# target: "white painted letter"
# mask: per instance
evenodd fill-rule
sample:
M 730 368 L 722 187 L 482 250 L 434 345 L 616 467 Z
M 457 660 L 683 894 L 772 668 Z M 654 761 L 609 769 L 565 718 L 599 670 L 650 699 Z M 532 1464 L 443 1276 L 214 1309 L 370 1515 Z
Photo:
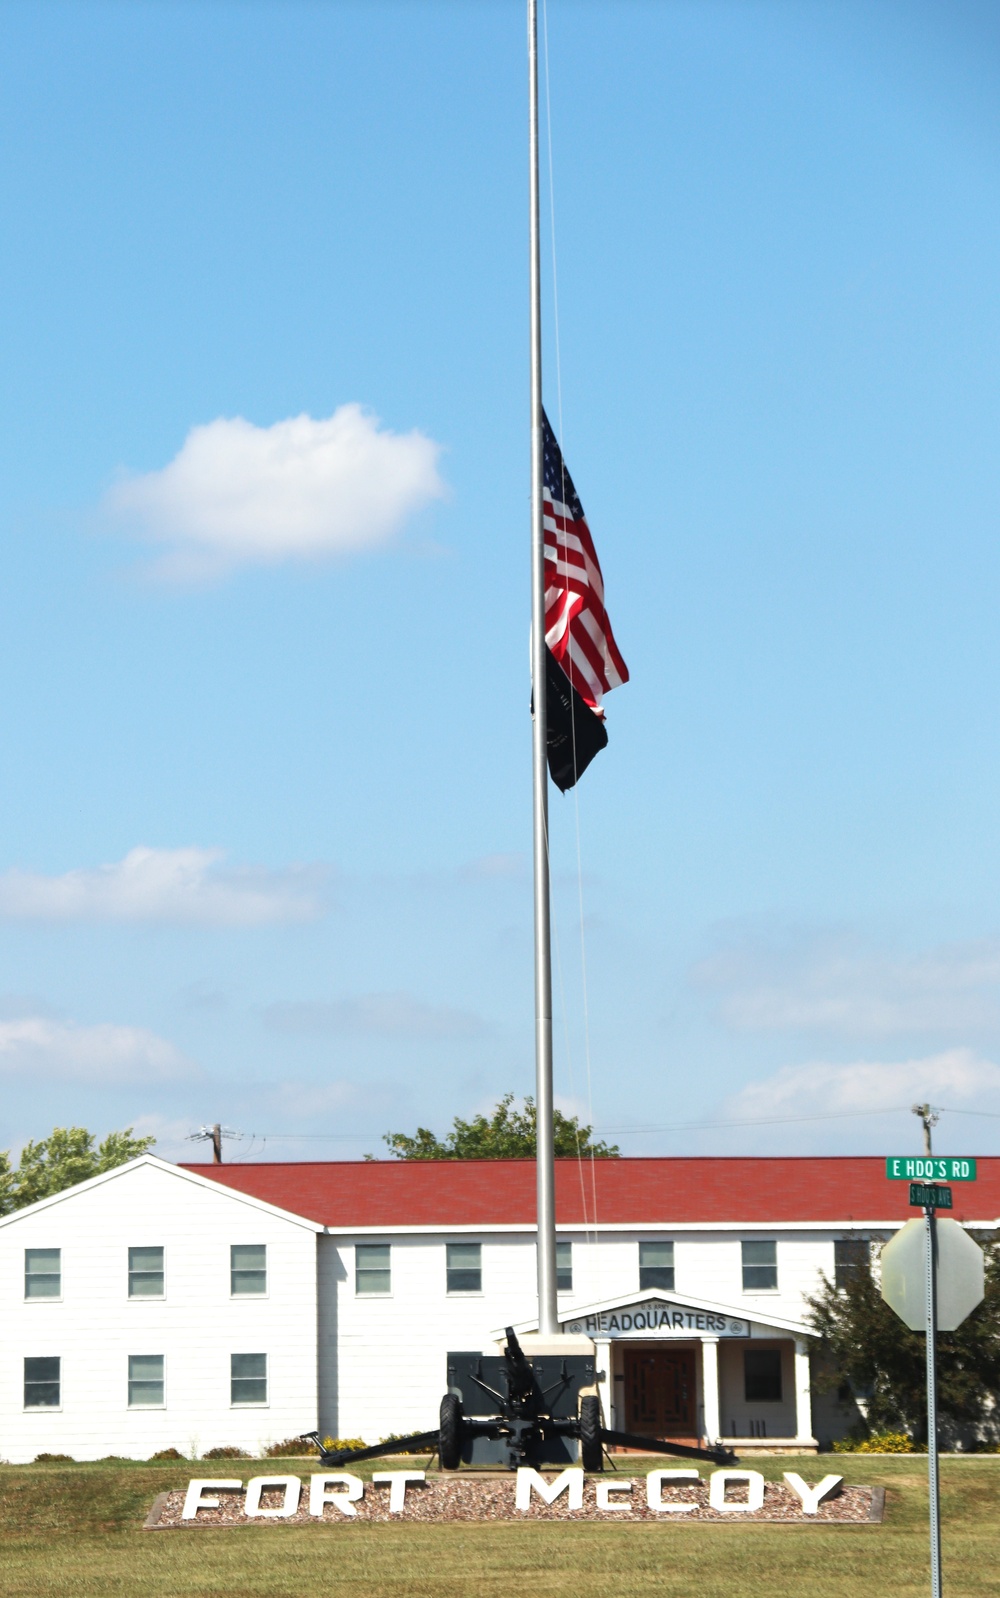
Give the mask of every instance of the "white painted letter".
M 571 1511 L 582 1509 L 583 1497 L 584 1471 L 578 1467 L 568 1467 L 549 1484 L 537 1471 L 529 1467 L 518 1467 L 516 1480 L 515 1508 L 526 1512 L 530 1506 L 532 1490 L 536 1491 L 541 1499 L 548 1505 L 552 1505 L 561 1494 L 568 1489 L 568 1507 Z
M 244 1513 L 249 1518 L 287 1518 L 295 1514 L 298 1509 L 301 1491 L 301 1483 L 299 1477 L 279 1475 L 271 1476 L 264 1475 L 249 1479 L 247 1486 Z M 280 1507 L 264 1509 L 260 1504 L 262 1493 L 269 1489 L 284 1489 L 284 1498 Z
M 650 1509 L 656 1512 L 689 1513 L 699 1506 L 694 1502 L 662 1502 L 662 1484 L 668 1481 L 701 1481 L 698 1470 L 685 1469 L 679 1470 L 669 1469 L 649 1471 L 646 1480 L 647 1502 Z
M 804 1513 L 810 1515 L 816 1514 L 819 1506 L 826 1498 L 837 1495 L 844 1478 L 840 1475 L 831 1474 L 824 1477 L 816 1487 L 809 1487 L 800 1475 L 794 1472 L 783 1472 L 784 1480 L 800 1499 Z
M 373 1483 L 388 1483 L 390 1487 L 389 1502 L 389 1513 L 401 1513 L 405 1506 L 406 1484 L 412 1482 L 425 1482 L 425 1475 L 424 1471 L 414 1472 L 394 1471 L 396 1472 L 374 1473 L 371 1478 Z
M 313 1474 L 310 1479 L 310 1494 L 309 1511 L 311 1515 L 322 1519 L 325 1503 L 332 1503 L 341 1514 L 351 1517 L 356 1516 L 355 1502 L 363 1498 L 364 1484 L 361 1479 L 349 1473 L 341 1474 Z M 340 1484 L 346 1487 L 346 1492 L 335 1493 L 328 1490 L 331 1484 Z
M 182 1512 L 182 1519 L 194 1519 L 200 1508 L 213 1509 L 220 1507 L 218 1497 L 203 1497 L 204 1489 L 227 1492 L 242 1490 L 242 1480 L 214 1479 L 193 1479 L 189 1481 Z
M 597 1480 L 596 1485 L 596 1509 L 607 1511 L 631 1510 L 631 1504 L 626 1502 L 611 1502 L 609 1495 L 613 1493 L 631 1493 L 633 1488 L 633 1482 L 629 1480 L 610 1480 Z
M 716 1470 L 710 1476 L 709 1502 L 710 1507 L 719 1511 L 732 1512 L 754 1512 L 763 1508 L 764 1496 L 764 1478 L 761 1473 L 753 1471 Z M 747 1502 L 726 1501 L 726 1483 L 738 1481 L 747 1483 Z

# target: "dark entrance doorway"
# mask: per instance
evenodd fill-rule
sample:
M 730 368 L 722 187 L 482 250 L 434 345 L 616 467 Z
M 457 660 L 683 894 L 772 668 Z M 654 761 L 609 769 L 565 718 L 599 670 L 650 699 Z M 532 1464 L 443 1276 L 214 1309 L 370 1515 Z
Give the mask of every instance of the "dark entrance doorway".
M 695 1354 L 693 1349 L 625 1347 L 624 1352 L 624 1370 L 627 1419 L 625 1429 L 634 1433 L 671 1439 L 688 1439 L 696 1437 L 695 1374 Z

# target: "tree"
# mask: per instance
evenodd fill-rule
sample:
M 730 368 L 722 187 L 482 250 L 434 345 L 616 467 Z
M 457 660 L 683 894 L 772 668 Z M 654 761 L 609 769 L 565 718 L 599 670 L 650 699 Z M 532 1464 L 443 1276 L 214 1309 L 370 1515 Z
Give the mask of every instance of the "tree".
M 110 1133 L 96 1148 L 94 1136 L 81 1127 L 57 1128 L 48 1137 L 25 1144 L 16 1169 L 12 1164 L 9 1151 L 0 1151 L 0 1215 L 4 1215 L 59 1192 L 91 1177 L 121 1165 L 147 1151 L 155 1142 L 155 1136 L 134 1137 L 132 1128 Z
M 847 1385 L 862 1402 L 869 1431 L 903 1429 L 923 1443 L 927 1434 L 925 1340 L 923 1334 L 909 1330 L 881 1298 L 874 1262 L 868 1267 L 857 1268 L 839 1291 L 824 1275 L 822 1291 L 808 1299 L 810 1323 L 819 1335 L 817 1385 L 828 1389 Z M 986 1289 L 984 1301 L 955 1332 L 937 1334 L 938 1405 L 943 1419 L 973 1427 L 983 1441 L 996 1425 L 988 1394 L 994 1404 L 1000 1402 L 1000 1246 L 994 1238 L 986 1242 Z
M 386 1133 L 383 1140 L 398 1159 L 409 1161 L 536 1158 L 536 1107 L 532 1097 L 526 1097 L 520 1110 L 514 1104 L 514 1093 L 507 1093 L 498 1102 L 490 1116 L 480 1114 L 467 1121 L 455 1116 L 452 1128 L 443 1141 L 426 1128 L 418 1127 L 414 1136 L 398 1133 Z M 592 1126 L 581 1126 L 577 1117 L 566 1117 L 557 1109 L 554 1113 L 555 1152 L 558 1157 L 592 1156 L 598 1158 L 616 1158 L 620 1153 L 618 1146 L 592 1140 Z

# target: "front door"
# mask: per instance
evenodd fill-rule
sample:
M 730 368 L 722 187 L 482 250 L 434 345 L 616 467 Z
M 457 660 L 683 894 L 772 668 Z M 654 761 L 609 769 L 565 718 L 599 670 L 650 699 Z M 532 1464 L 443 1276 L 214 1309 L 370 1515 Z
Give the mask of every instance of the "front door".
M 625 1366 L 626 1430 L 641 1435 L 670 1439 L 695 1437 L 695 1355 L 692 1349 L 626 1347 L 624 1351 Z

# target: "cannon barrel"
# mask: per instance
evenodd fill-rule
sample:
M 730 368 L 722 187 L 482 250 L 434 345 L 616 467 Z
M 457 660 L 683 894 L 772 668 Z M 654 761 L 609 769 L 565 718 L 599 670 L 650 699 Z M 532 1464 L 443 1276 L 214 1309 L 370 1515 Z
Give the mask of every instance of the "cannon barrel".
M 535 1390 L 534 1372 L 521 1347 L 513 1327 L 507 1327 L 504 1354 L 507 1375 L 508 1397 L 513 1402 L 522 1403 L 533 1395 Z

